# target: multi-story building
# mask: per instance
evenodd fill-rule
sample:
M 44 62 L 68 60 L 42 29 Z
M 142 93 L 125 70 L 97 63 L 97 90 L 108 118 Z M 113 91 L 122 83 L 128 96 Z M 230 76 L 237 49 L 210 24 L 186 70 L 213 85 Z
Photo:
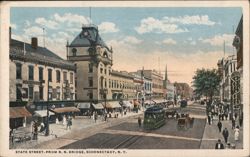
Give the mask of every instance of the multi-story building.
M 79 35 L 75 37 L 75 38 L 67 47 L 67 59 L 75 63 L 76 67 L 77 67 L 76 71 L 77 95 L 77 101 L 95 101 L 104 100 L 104 98 L 111 99 L 112 97 L 111 91 L 108 87 L 112 69 L 111 70 L 112 64 L 112 53 L 113 53 L 112 49 L 107 47 L 107 46 L 102 39 L 99 34 L 98 28 L 93 25 L 83 25 L 82 29 Z
M 144 79 L 143 78 L 144 86 L 144 90 L 145 96 L 145 100 L 150 100 L 152 95 L 152 79 L 149 77 L 145 76 L 143 77 Z
M 224 60 L 223 69 L 224 69 L 223 72 L 222 86 L 223 88 L 223 101 L 229 103 L 231 103 L 231 78 L 232 74 L 236 71 L 236 64 L 237 62 L 236 57 L 237 56 L 233 55 L 228 57 Z
M 135 98 L 138 100 L 144 99 L 145 101 L 145 97 L 144 84 L 144 80 L 142 72 L 141 74 L 140 74 L 136 72 L 132 72 L 130 73 L 133 77 L 134 81 L 133 81 L 135 88 L 134 93 L 135 91 Z
M 155 70 L 143 70 L 143 72 L 144 77 L 150 78 L 152 81 L 152 98 L 164 98 L 163 91 L 163 77 L 160 73 Z M 141 73 L 142 71 L 142 70 L 139 70 L 136 72 Z
M 32 38 L 31 43 L 27 43 L 17 40 L 11 39 L 11 28 L 10 31 L 10 49 L 9 54 L 10 64 L 9 62 L 10 70 L 10 75 L 9 80 L 10 86 L 9 91 L 10 107 L 14 107 L 22 105 L 22 106 L 26 106 L 28 110 L 33 111 L 46 109 L 48 105 L 58 107 L 62 105 L 65 106 L 72 103 L 75 99 L 75 68 L 74 64 L 63 59 L 51 51 L 44 47 L 39 46 L 37 37 Z
M 167 95 L 166 99 L 169 100 L 174 100 L 175 96 L 175 87 L 173 83 L 171 83 L 168 79 L 167 86 Z
M 109 80 L 108 93 L 108 99 L 117 100 L 126 99 L 130 99 L 130 100 L 135 98 L 136 96 L 136 88 L 134 82 L 134 77 L 130 74 L 128 72 L 122 71 L 124 72 L 113 71 L 109 74 L 111 75 Z
M 233 85 L 237 87 L 235 92 L 234 95 L 236 102 L 233 103 L 241 104 L 240 105 L 242 109 L 243 91 L 243 15 L 240 20 L 237 28 L 235 33 L 235 37 L 233 42 L 233 46 L 236 48 L 237 54 L 237 68 L 236 66 L 237 71 L 234 75 L 233 77 L 235 84 L 236 85 Z

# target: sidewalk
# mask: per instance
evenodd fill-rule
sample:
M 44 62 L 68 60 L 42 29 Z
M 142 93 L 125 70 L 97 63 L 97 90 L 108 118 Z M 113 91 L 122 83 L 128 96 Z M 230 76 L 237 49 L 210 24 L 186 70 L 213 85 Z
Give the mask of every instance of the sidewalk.
M 218 117 L 216 115 L 215 118 L 210 126 L 207 122 L 206 124 L 203 136 L 200 147 L 200 149 L 215 149 L 215 145 L 219 138 L 221 140 L 225 147 L 226 145 L 226 144 L 223 137 L 222 132 L 220 134 L 217 125 L 218 121 Z M 243 129 L 241 126 L 240 131 L 239 141 L 235 141 L 234 138 L 234 130 L 232 129 L 231 120 L 225 120 L 220 122 L 222 122 L 222 130 L 225 128 L 227 128 L 229 132 L 228 142 L 232 145 L 233 143 L 236 147 L 236 149 L 242 149 L 243 147 Z M 238 118 L 236 121 L 236 127 L 238 124 Z
M 32 140 L 20 143 L 15 143 L 14 145 L 10 144 L 10 149 L 21 149 L 34 148 L 35 146 L 47 141 L 53 140 L 57 138 L 62 137 L 67 134 L 78 132 L 80 129 L 81 131 L 87 128 L 99 125 L 106 123 L 112 123 L 112 121 L 116 121 L 118 119 L 123 119 L 132 116 L 138 115 L 142 113 L 142 111 L 137 112 L 139 113 L 131 112 L 127 112 L 127 114 L 122 116 L 121 117 L 120 113 L 118 118 L 110 118 L 106 119 L 109 121 L 105 122 L 101 116 L 98 116 L 98 118 L 96 122 L 95 122 L 93 118 L 89 118 L 88 116 L 76 116 L 74 120 L 73 118 L 71 130 L 70 128 L 67 130 L 65 125 L 59 124 L 54 124 L 56 123 L 50 124 L 50 135 L 48 136 L 43 135 L 45 134 L 39 133 L 38 136 L 38 140 Z M 18 131 L 28 133 L 32 134 L 31 133 L 31 126 L 28 126 L 24 128 L 18 128 Z

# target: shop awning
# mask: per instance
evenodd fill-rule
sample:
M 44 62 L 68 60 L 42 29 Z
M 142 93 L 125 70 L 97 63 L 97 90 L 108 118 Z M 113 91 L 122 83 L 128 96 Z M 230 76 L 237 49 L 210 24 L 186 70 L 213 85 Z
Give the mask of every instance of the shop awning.
M 100 103 L 96 104 L 92 104 L 92 106 L 96 109 L 104 109 L 103 105 Z
M 132 104 L 128 101 L 123 101 L 123 106 L 131 108 L 133 108 L 133 104 Z
M 56 113 L 60 113 L 73 112 L 80 112 L 80 110 L 78 108 L 74 107 L 63 107 L 61 108 L 56 108 L 53 110 L 52 111 Z
M 90 103 L 79 103 L 77 106 L 78 109 L 89 109 L 90 107 Z
M 106 104 L 106 108 L 120 108 L 122 106 L 118 103 L 120 102 L 109 102 Z M 103 104 L 104 104 L 104 103 L 103 102 Z
M 152 100 L 156 103 L 159 104 L 160 103 L 164 103 L 166 101 L 164 100 L 159 99 L 157 100 Z
M 35 111 L 34 117 L 35 116 L 42 117 L 46 117 L 47 115 L 47 110 L 38 110 L 40 111 Z M 49 111 L 49 117 L 51 115 L 55 115 L 53 112 Z
M 15 118 L 28 117 L 32 116 L 30 112 L 24 107 L 10 107 L 9 110 L 9 114 L 10 118 Z
M 134 101 L 134 106 L 139 106 L 141 104 L 137 101 Z

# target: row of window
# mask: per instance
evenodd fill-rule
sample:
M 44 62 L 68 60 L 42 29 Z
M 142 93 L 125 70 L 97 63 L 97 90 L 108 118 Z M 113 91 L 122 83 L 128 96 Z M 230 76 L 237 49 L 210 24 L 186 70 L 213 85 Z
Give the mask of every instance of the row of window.
M 34 98 L 34 87 L 32 86 L 27 87 L 29 88 L 22 88 L 22 86 L 23 85 L 20 84 L 16 85 L 16 99 L 19 100 L 26 99 L 33 100 Z M 51 86 L 49 87 L 48 96 L 49 100 L 52 100 L 52 98 L 56 98 L 56 100 L 60 100 L 61 94 L 60 87 L 57 87 L 55 90 L 57 91 L 53 91 L 52 87 Z M 39 93 L 35 92 L 35 99 L 38 99 L 39 96 L 39 100 L 44 100 L 44 87 L 42 86 L 39 87 Z M 64 94 L 62 99 L 66 99 L 70 98 L 72 101 L 74 97 L 74 93 L 63 92 L 63 94 Z M 64 89 L 65 91 L 67 90 L 65 89 Z
M 16 63 L 16 79 L 22 79 L 22 64 L 18 63 Z M 34 66 L 29 65 L 28 68 L 28 80 L 34 80 Z M 39 81 L 43 81 L 44 79 L 43 73 L 44 69 L 43 67 L 39 67 Z M 56 70 L 56 82 L 60 82 L 61 80 L 61 74 L 60 70 Z M 48 81 L 52 82 L 52 69 L 48 69 Z M 67 82 L 67 72 L 64 71 L 63 74 L 63 81 L 66 82 Z M 71 72 L 70 75 L 70 82 L 72 85 L 73 81 L 73 72 Z
M 88 71 L 89 73 L 93 73 L 93 64 L 89 63 L 91 64 L 88 64 Z M 107 69 L 102 67 L 100 67 L 100 73 L 103 74 L 103 72 L 106 76 L 107 72 Z M 109 75 L 111 71 L 111 70 L 110 68 L 109 71 Z

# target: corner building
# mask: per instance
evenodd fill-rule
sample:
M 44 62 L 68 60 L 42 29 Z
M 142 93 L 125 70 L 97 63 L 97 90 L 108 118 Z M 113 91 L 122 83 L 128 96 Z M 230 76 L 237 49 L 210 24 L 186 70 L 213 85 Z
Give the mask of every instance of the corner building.
M 111 99 L 111 96 L 106 95 L 111 95 L 111 91 L 108 84 L 111 76 L 112 58 L 112 49 L 107 47 L 107 46 L 102 39 L 99 34 L 98 28 L 94 25 L 84 25 L 81 31 L 69 45 L 67 45 L 67 59 L 74 62 L 77 68 L 76 71 L 76 93 L 77 93 L 76 97 L 78 101 L 85 101 L 92 102 L 102 100 L 106 97 L 107 99 Z

